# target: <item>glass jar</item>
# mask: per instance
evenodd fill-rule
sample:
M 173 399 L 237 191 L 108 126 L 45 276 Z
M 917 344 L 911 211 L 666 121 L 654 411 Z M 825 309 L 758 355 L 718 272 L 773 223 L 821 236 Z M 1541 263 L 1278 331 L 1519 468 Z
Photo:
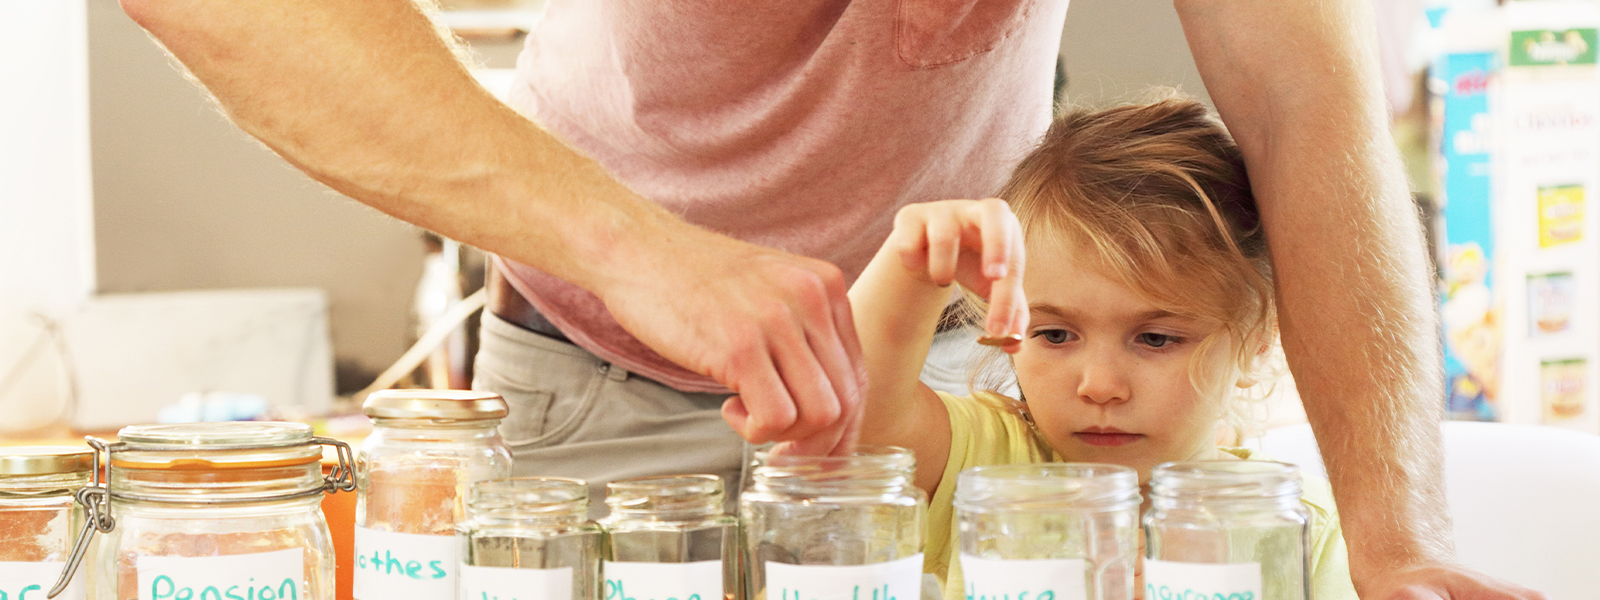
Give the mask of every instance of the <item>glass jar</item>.
M 954 499 L 959 532 L 961 579 L 949 578 L 946 585 L 957 585 L 971 598 L 1023 598 L 1027 597 L 1084 598 L 1091 600 L 1126 600 L 1133 597 L 1135 562 L 1138 556 L 1140 494 L 1135 470 L 1117 465 L 1059 463 L 981 466 L 967 469 L 959 474 Z
M 480 482 L 472 486 L 468 520 L 460 526 L 461 557 L 460 598 L 480 600 L 535 598 L 543 600 L 598 600 L 603 533 L 599 525 L 587 519 L 588 484 L 579 480 L 559 478 L 517 478 Z
M 496 427 L 507 414 L 507 404 L 500 396 L 485 392 L 454 390 L 386 390 L 373 393 L 363 404 L 363 412 L 374 421 L 374 430 L 362 443 L 357 459 L 358 498 L 355 519 L 353 597 L 359 600 L 454 600 L 457 592 L 457 568 L 460 562 L 456 528 L 466 517 L 466 497 L 473 482 L 510 477 L 512 458 Z
M 809 600 L 813 598 L 910 599 L 920 595 L 926 497 L 913 483 L 915 463 L 912 453 L 905 448 L 862 446 L 851 456 L 798 456 L 756 451 L 739 505 L 745 529 L 745 550 L 751 568 L 746 572 L 748 598 L 763 600 L 776 592 L 781 600 Z
M 1300 500 L 1301 482 L 1297 466 L 1267 461 L 1199 461 L 1162 464 L 1153 470 L 1150 485 L 1151 506 L 1143 521 L 1146 530 L 1145 597 L 1150 599 L 1196 595 L 1281 600 L 1305 600 L 1309 598 L 1309 513 Z
M 324 493 L 354 489 L 350 447 L 335 440 L 313 437 L 311 426 L 296 423 L 239 422 L 133 426 L 122 429 L 115 445 L 91 438 L 90 445 L 107 456 L 109 482 L 102 487 L 96 476 L 78 495 L 88 508 L 90 526 L 105 534 L 91 580 L 95 582 L 90 597 L 99 600 L 143 600 L 229 598 L 332 600 L 335 596 L 334 557 L 329 529 L 319 506 Z M 341 464 L 325 479 L 321 466 L 324 445 L 335 447 Z M 78 541 L 80 548 L 88 540 L 88 528 Z
M 719 476 L 702 474 L 635 478 L 608 483 L 606 501 L 611 514 L 602 521 L 607 537 L 604 567 L 604 600 L 648 599 L 732 600 L 740 589 L 739 532 L 738 519 L 725 513 L 724 483 Z
M 43 598 L 60 578 L 73 545 L 73 533 L 83 526 L 83 512 L 75 500 L 74 492 L 88 485 L 93 468 L 92 451 L 86 447 L 30 447 L 0 448 L 0 598 Z M 81 576 L 74 579 L 72 586 L 56 597 L 71 600 L 83 600 L 85 594 Z

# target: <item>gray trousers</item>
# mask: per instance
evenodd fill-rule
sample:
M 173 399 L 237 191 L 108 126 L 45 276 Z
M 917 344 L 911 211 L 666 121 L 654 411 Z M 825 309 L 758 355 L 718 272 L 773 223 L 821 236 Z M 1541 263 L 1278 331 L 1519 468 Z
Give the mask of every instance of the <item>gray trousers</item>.
M 473 388 L 498 393 L 507 400 L 511 411 L 499 429 L 513 453 L 515 476 L 556 476 L 582 479 L 590 483 L 590 515 L 597 517 L 605 515 L 604 491 L 606 482 L 640 476 L 704 473 L 722 476 L 732 508 L 740 483 L 741 466 L 747 461 L 745 444 L 721 418 L 720 407 L 727 395 L 682 392 L 614 366 L 574 344 L 522 329 L 484 311 Z M 970 355 L 976 332 L 959 329 L 938 335 L 923 377 L 935 388 L 964 394 L 963 367 Z

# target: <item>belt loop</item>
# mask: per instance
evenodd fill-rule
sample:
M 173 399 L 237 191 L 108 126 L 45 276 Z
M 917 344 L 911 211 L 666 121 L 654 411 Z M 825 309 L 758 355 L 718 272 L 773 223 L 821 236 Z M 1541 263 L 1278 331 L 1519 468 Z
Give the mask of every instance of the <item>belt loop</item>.
M 626 369 L 615 364 L 605 363 L 603 369 L 608 379 L 619 382 L 625 381 L 629 377 L 629 373 Z

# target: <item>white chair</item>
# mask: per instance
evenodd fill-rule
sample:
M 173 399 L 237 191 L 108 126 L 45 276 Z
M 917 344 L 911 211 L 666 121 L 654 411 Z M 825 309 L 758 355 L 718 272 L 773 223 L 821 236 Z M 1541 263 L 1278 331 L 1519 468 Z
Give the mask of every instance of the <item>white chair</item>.
M 1600 597 L 1600 480 L 1600 436 L 1548 427 L 1455 421 L 1443 423 L 1446 493 L 1453 522 L 1458 557 L 1463 563 L 1479 571 L 1545 592 L 1555 600 L 1578 600 Z M 1325 477 L 1323 465 L 1309 426 L 1303 424 L 1276 428 L 1263 435 L 1257 447 L 1268 457 L 1300 465 L 1305 472 Z

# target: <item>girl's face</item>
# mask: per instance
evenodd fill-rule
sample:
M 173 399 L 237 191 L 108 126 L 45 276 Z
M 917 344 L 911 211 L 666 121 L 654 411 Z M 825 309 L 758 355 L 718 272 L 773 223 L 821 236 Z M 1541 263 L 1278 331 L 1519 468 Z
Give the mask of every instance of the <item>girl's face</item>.
M 1216 427 L 1224 412 L 1225 392 L 1205 394 L 1198 392 L 1188 372 L 1198 343 L 1218 330 L 1218 325 L 1160 310 L 1132 289 L 1102 274 L 1085 253 L 1093 250 L 1066 243 L 1028 242 L 1024 286 L 1030 305 L 1030 323 L 1022 347 L 1013 357 L 1018 382 L 1038 429 L 1065 461 L 1121 464 L 1138 470 L 1141 482 L 1147 481 L 1152 467 L 1168 461 L 1216 458 Z M 1224 359 L 1205 365 L 1207 374 L 1230 368 Z

